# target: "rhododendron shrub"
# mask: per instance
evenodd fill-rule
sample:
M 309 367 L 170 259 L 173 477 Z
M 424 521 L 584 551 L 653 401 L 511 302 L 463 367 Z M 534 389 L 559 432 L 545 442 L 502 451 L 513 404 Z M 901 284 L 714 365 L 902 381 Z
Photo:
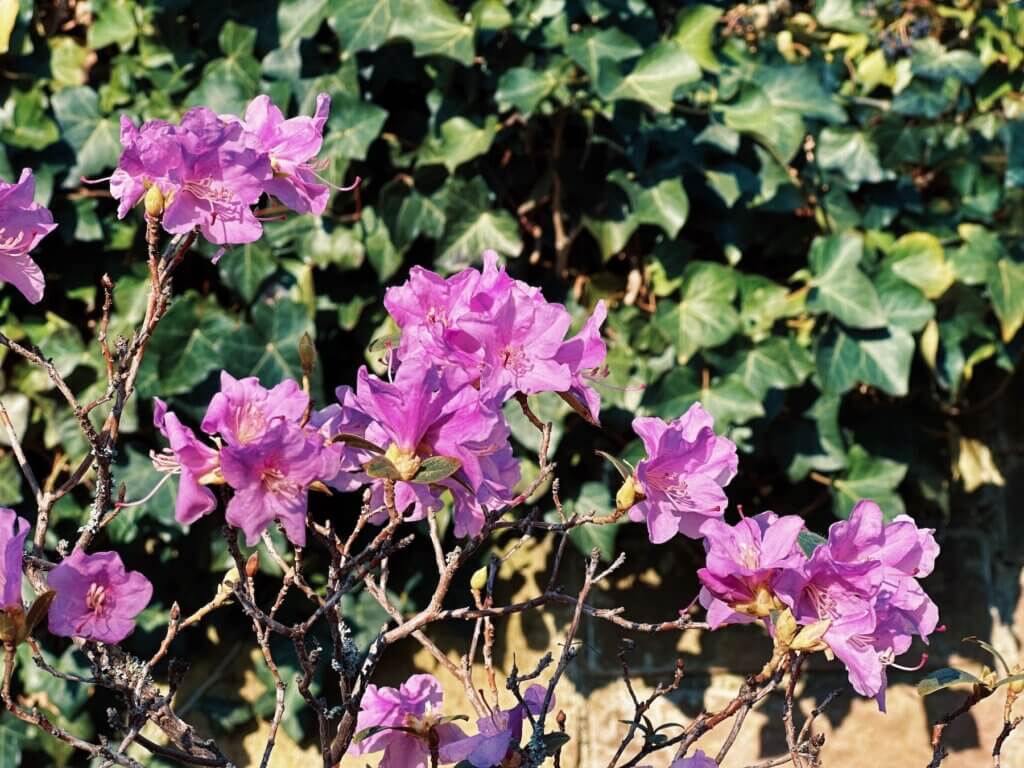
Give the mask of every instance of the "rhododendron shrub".
M 331 101 L 320 93 L 313 116 L 288 117 L 264 95 L 254 98 L 241 117 L 195 106 L 175 122 L 121 120 L 121 159 L 109 183 L 121 217 L 145 216 L 149 281 L 145 318 L 132 335 L 112 346 L 105 340 L 113 288 L 108 282 L 99 351 L 108 365 L 107 394 L 84 406 L 46 353 L 0 334 L 4 347 L 40 368 L 66 400 L 90 451 L 65 482 L 40 483 L 5 409 L 0 414 L 22 470 L 35 493 L 35 515 L 0 508 L 0 637 L 5 647 L 4 703 L 13 715 L 105 764 L 138 765 L 130 746 L 181 764 L 227 766 L 225 753 L 173 708 L 181 668 L 170 661 L 185 634 L 214 610 L 232 610 L 251 635 L 276 690 L 262 765 L 271 759 L 291 685 L 315 718 L 323 766 L 335 766 L 348 753 L 387 767 L 527 768 L 561 760 L 570 738 L 556 692 L 577 655 L 581 622 L 607 621 L 628 632 L 730 631 L 730 624 L 758 625 L 772 650 L 759 673 L 749 676 L 729 706 L 686 725 L 651 723 L 652 702 L 679 687 L 684 667 L 643 701 L 630 683 L 629 643 L 619 653 L 625 680 L 621 742 L 611 765 L 634 765 L 663 750 L 676 768 L 720 765 L 738 733 L 713 757 L 695 747 L 703 733 L 731 719 L 738 730 L 747 711 L 776 689 L 785 697 L 788 758 L 794 765 L 821 765 L 824 739 L 813 732 L 814 713 L 796 729 L 794 695 L 808 659 L 817 653 L 845 667 L 852 689 L 884 706 L 888 672 L 938 630 L 938 610 L 922 585 L 940 552 L 933 531 L 864 499 L 821 538 L 798 515 L 768 511 L 748 517 L 727 491 L 740 469 L 735 445 L 698 401 L 667 421 L 643 411 L 631 423 L 641 458 L 634 463 L 603 453 L 621 477 L 613 509 L 567 509 L 560 503 L 558 471 L 548 455 L 552 426 L 536 415 L 543 398 L 563 398 L 595 431 L 601 428 L 601 390 L 609 370 L 603 300 L 576 322 L 567 308 L 508 272 L 494 252 L 481 253 L 481 264 L 445 276 L 419 266 L 385 294 L 384 307 L 399 334 L 324 403 L 311 395 L 317 350 L 307 336 L 300 343 L 301 375 L 261 379 L 223 370 L 202 414 L 174 410 L 161 398 L 146 404 L 165 447 L 150 458 L 162 478 L 155 489 L 118 485 L 112 470 L 125 403 L 132 397 L 148 342 L 173 302 L 173 276 L 199 236 L 221 247 L 257 241 L 263 234 L 258 208 L 272 198 L 298 215 L 324 212 L 333 188 L 318 158 Z M 659 624 L 626 619 L 626 607 L 597 609 L 594 594 L 625 561 L 584 552 L 583 577 L 573 584 L 560 573 L 570 535 L 629 520 L 652 554 L 694 539 L 705 549 L 698 594 L 676 594 L 679 614 Z M 174 485 L 173 522 L 220 541 L 232 565 L 209 603 L 186 615 L 186 596 L 155 595 L 147 562 L 126 564 L 109 534 L 119 517 L 169 481 Z M 57 727 L 41 711 L 26 708 L 12 691 L 12 672 L 24 642 L 44 672 L 109 693 L 112 732 L 92 741 Z M 32 200 L 32 173 L 25 171 L 17 184 L 0 186 L 0 276 L 35 303 L 43 297 L 44 277 L 28 253 L 55 226 L 48 212 Z M 497 669 L 492 652 L 500 618 L 560 605 L 571 609 L 564 633 L 533 669 Z M 558 544 L 545 587 L 520 603 L 502 604 L 494 590 L 499 570 L 524 540 L 551 536 Z M 389 568 L 421 539 L 432 554 L 419 569 L 434 584 L 431 598 L 420 610 L 407 611 L 388 589 Z M 81 485 L 93 499 L 75 541 L 57 541 L 48 523 L 57 501 Z M 420 644 L 461 692 L 457 706 L 433 674 L 400 675 L 394 647 L 406 640 Z M 1005 684 L 1014 697 L 1021 677 L 946 671 L 925 679 L 926 690 L 971 680 L 978 698 Z M 38 651 L 44 628 L 87 659 L 90 678 L 53 668 Z M 367 594 L 389 617 L 368 639 L 353 634 L 346 596 Z M 435 623 L 462 622 L 472 629 L 468 652 L 456 662 L 430 638 Z M 149 657 L 135 658 L 132 635 L 147 612 L 166 617 L 163 639 Z M 521 455 L 509 420 L 515 410 L 540 434 L 536 457 Z M 332 498 L 355 493 L 362 508 L 350 517 L 331 508 Z M 281 642 L 293 650 L 298 672 L 287 676 L 281 665 Z M 300 620 L 285 619 L 281 606 L 299 601 L 307 609 Z M 537 506 L 549 492 L 555 513 L 545 519 Z M 160 745 L 140 733 L 146 725 L 162 734 Z M 170 688 L 157 681 L 167 663 Z

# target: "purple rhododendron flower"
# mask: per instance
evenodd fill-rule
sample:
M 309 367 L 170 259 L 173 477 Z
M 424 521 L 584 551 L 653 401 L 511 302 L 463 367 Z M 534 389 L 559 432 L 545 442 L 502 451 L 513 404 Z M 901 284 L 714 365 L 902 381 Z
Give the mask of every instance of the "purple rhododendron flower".
M 195 107 L 187 112 L 177 126 L 161 121 L 150 121 L 137 128 L 126 117 L 121 120 L 121 139 L 124 150 L 111 180 L 111 193 L 119 202 L 119 217 L 123 217 L 154 186 L 159 192 L 159 205 L 162 209 L 161 223 L 166 231 L 177 235 L 198 228 L 208 241 L 218 244 L 249 243 L 261 237 L 263 227 L 250 209 L 263 193 L 264 183 L 273 176 L 268 155 L 246 145 L 247 137 L 241 122 L 224 120 L 205 107 Z
M 225 479 L 235 492 L 226 508 L 226 519 L 228 523 L 243 530 L 249 547 L 255 545 L 263 531 L 276 519 L 281 523 L 289 540 L 296 546 L 304 546 L 306 539 L 306 517 L 309 487 L 314 481 L 333 473 L 324 466 L 323 442 L 296 425 L 288 422 L 279 422 L 272 427 L 259 439 L 241 447 L 225 446 L 221 451 L 221 468 Z
M 753 517 L 745 518 L 733 527 L 717 519 L 709 519 L 702 527 L 707 564 L 697 572 L 701 582 L 700 602 L 707 610 L 707 621 L 713 630 L 727 624 L 748 623 L 767 616 L 779 606 L 774 593 L 775 581 L 784 570 L 801 566 L 806 558 L 797 543 L 797 537 L 804 527 L 803 519 L 797 516 L 779 517 L 770 511 Z
M 330 107 L 330 97 L 325 92 L 317 95 L 314 117 L 301 116 L 287 119 L 265 94 L 258 96 L 249 103 L 244 116 L 244 128 L 256 140 L 256 149 L 269 156 L 273 175 L 264 185 L 264 190 L 298 213 L 313 213 L 319 215 L 325 210 L 329 197 L 329 187 L 318 179 L 316 164 L 312 162 L 321 149 L 324 129 Z
M 523 726 L 527 707 L 532 715 L 539 715 L 543 709 L 546 690 L 543 686 L 533 685 L 522 695 L 526 705 L 518 704 L 509 710 L 499 710 L 477 720 L 478 733 L 450 744 L 445 752 L 446 759 L 452 762 L 466 760 L 475 768 L 491 768 L 496 765 L 501 765 L 513 747 L 519 746 L 522 736 Z
M 848 519 L 831 525 L 827 544 L 820 546 L 802 568 L 789 571 L 778 577 L 778 593 L 800 624 L 825 619 L 832 621 L 822 638 L 847 668 L 851 684 L 862 695 L 877 697 L 880 709 L 885 709 L 886 667 L 895 665 L 895 658 L 908 650 L 915 635 L 927 640 L 938 624 L 938 609 L 916 580 L 931 572 L 938 549 L 931 530 L 918 528 L 912 519 L 904 515 L 885 525 L 883 511 L 871 500 L 856 503 Z
M 727 498 L 722 488 L 735 476 L 738 465 L 734 442 L 714 434 L 712 418 L 696 403 L 681 417 L 670 423 L 654 417 L 637 418 L 633 422 L 634 431 L 641 437 L 648 457 L 639 462 L 632 480 L 634 487 L 640 494 L 640 500 L 629 509 L 630 518 L 635 522 L 646 521 L 651 543 L 663 543 L 679 533 L 692 538 L 699 538 L 702 525 L 709 519 L 721 518 L 727 505 Z
M 357 733 L 372 728 L 380 729 L 352 746 L 351 753 L 357 755 L 378 752 L 384 752 L 377 768 L 426 768 L 430 763 L 429 731 L 434 731 L 441 761 L 447 763 L 455 761 L 445 756 L 450 744 L 464 738 L 464 733 L 455 724 L 442 722 L 439 710 L 443 697 L 441 685 L 431 674 L 412 675 L 400 688 L 369 686 L 363 698 L 356 726 Z
M 154 425 L 170 442 L 170 456 L 163 454 L 154 456 L 154 464 L 158 470 L 180 474 L 179 488 L 175 506 L 175 517 L 178 522 L 187 525 L 214 510 L 217 504 L 216 498 L 210 488 L 202 484 L 201 480 L 219 469 L 219 456 L 217 452 L 199 440 L 191 429 L 181 424 L 176 415 L 168 411 L 165 403 L 158 398 L 154 398 Z
M 456 501 L 454 515 L 456 536 L 478 533 L 483 522 L 483 507 L 495 508 L 508 502 L 512 495 L 511 488 L 519 480 L 519 466 L 512 453 L 509 437 L 510 431 L 499 411 L 485 403 L 478 392 L 471 386 L 456 387 L 436 369 L 407 362 L 399 366 L 394 383 L 385 382 L 362 368 L 358 375 L 356 392 L 341 387 L 337 393 L 345 400 L 344 409 L 363 415 L 347 417 L 355 434 L 382 448 L 403 477 L 395 483 L 395 504 L 408 520 L 418 520 L 441 507 L 441 487 L 450 488 Z M 459 460 L 458 480 L 446 479 L 431 485 L 411 481 L 425 458 L 443 456 Z M 377 512 L 374 522 L 383 522 L 386 518 L 383 481 L 358 472 L 355 477 L 362 483 L 372 483 L 371 504 Z M 356 448 L 347 451 L 349 458 L 343 466 L 360 466 L 373 457 L 367 450 Z
M 455 385 L 474 384 L 485 399 L 499 404 L 516 393 L 564 392 L 574 397 L 596 422 L 601 398 L 584 381 L 603 365 L 606 349 L 599 332 L 607 310 L 601 302 L 578 336 L 565 340 L 572 319 L 564 306 L 547 302 L 538 289 L 510 277 L 498 264 L 497 253 L 485 252 L 483 270 L 467 269 L 447 279 L 422 268 L 413 268 L 406 284 L 388 289 L 384 304 L 403 333 L 397 356 L 402 360 L 429 360 Z
M 135 618 L 148 604 L 152 595 L 152 584 L 140 572 L 126 571 L 119 555 L 114 552 L 102 552 L 87 554 L 77 549 L 47 574 L 48 585 L 57 593 L 48 611 L 48 624 L 51 634 L 68 637 L 82 637 L 104 643 L 119 643 L 135 629 Z
M 0 551 L 2 551 L 2 570 L 0 570 L 0 611 L 15 606 L 20 609 L 22 605 L 21 592 L 24 543 L 30 528 L 28 521 L 16 515 L 13 509 L 0 508 Z
M 0 280 L 14 285 L 30 303 L 37 303 L 44 297 L 45 281 L 42 271 L 28 254 L 47 234 L 56 228 L 50 211 L 34 201 L 35 181 L 31 171 L 24 168 L 18 181 L 13 184 L 0 181 Z

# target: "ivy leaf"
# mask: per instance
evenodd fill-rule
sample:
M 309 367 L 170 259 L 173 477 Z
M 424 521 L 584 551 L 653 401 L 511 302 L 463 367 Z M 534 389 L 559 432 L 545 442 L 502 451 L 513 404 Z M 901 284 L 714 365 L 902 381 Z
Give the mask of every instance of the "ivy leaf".
M 4 143 L 16 147 L 35 150 L 41 150 L 57 141 L 60 136 L 57 124 L 46 114 L 42 88 L 35 88 L 29 91 L 12 90 L 0 116 L 2 120 L 2 131 L 0 135 Z
M 565 51 L 587 74 L 593 80 L 598 80 L 602 60 L 619 62 L 640 56 L 644 49 L 634 38 L 617 28 L 598 30 L 591 27 L 569 37 L 565 45 Z
M 439 134 L 432 136 L 426 141 L 417 158 L 419 163 L 423 165 L 438 163 L 443 165 L 453 174 L 457 167 L 487 152 L 493 142 L 497 129 L 497 118 L 492 114 L 480 125 L 459 115 L 446 120 L 440 127 Z
M 674 93 L 681 87 L 698 81 L 701 77 L 700 68 L 695 59 L 676 42 L 670 40 L 660 42 L 641 57 L 631 72 L 620 80 L 610 94 L 612 99 L 628 99 L 645 103 L 657 112 L 668 112 L 672 109 Z
M 438 262 L 444 269 L 453 272 L 477 261 L 484 250 L 492 249 L 505 256 L 518 256 L 522 249 L 517 222 L 507 211 L 500 209 L 492 210 L 488 204 L 489 191 L 481 179 L 449 185 L 445 195 L 444 206 L 446 224 L 444 233 L 438 245 Z
M 781 162 L 788 163 L 799 149 L 805 134 L 805 126 L 800 114 L 794 111 L 777 108 L 762 88 L 754 83 L 744 83 L 737 99 L 730 103 L 717 106 L 727 128 L 750 135 L 770 148 L 774 156 Z
M 1010 343 L 1024 322 L 1024 264 L 1020 264 L 1003 257 L 997 262 L 988 279 L 987 286 L 994 310 L 1000 324 L 1002 340 L 1006 343 Z
M 725 371 L 735 376 L 749 390 L 763 400 L 770 389 L 785 389 L 797 386 L 803 382 L 814 368 L 813 359 L 807 350 L 797 344 L 793 339 L 774 337 L 752 347 L 740 351 L 726 363 Z
M 852 234 L 843 234 L 816 238 L 812 244 L 809 256 L 810 267 L 814 275 L 806 306 L 812 311 L 830 313 L 847 325 L 856 328 L 878 328 L 886 325 L 886 317 L 871 281 L 857 267 L 863 252 L 863 242 L 859 236 Z
M 606 525 L 589 525 L 577 526 L 570 531 L 569 538 L 582 554 L 589 555 L 594 548 L 598 549 L 603 560 L 609 561 L 615 557 L 615 538 L 620 527 L 625 524 L 625 519 Z M 574 514 L 587 515 L 595 512 L 599 515 L 607 514 L 614 509 L 614 502 L 608 489 L 604 483 L 592 482 L 584 482 L 581 487 L 579 495 L 574 499 L 565 502 L 565 510 L 568 517 Z M 556 513 L 550 512 L 546 517 L 550 522 L 559 520 Z
M 287 48 L 297 41 L 314 36 L 330 12 L 332 0 L 280 0 L 277 9 L 277 20 L 279 36 L 279 47 Z
M 261 71 L 260 63 L 253 56 L 257 30 L 253 27 L 241 25 L 229 20 L 224 24 L 218 37 L 219 44 L 224 56 L 213 60 L 205 66 L 199 86 L 190 93 L 186 101 L 189 106 L 206 106 L 218 112 L 240 114 L 244 112 L 247 102 L 261 91 L 260 79 Z
M 394 21 L 400 10 L 400 0 L 338 0 L 333 4 L 338 7 L 332 18 L 332 25 L 339 39 L 342 49 L 351 54 L 366 50 L 373 51 L 387 41 Z
M 76 164 L 68 173 L 70 185 L 77 185 L 79 176 L 93 176 L 116 165 L 121 154 L 120 131 L 119 122 L 112 117 L 101 116 L 98 95 L 90 87 L 82 87 L 65 89 L 54 95 L 52 101 L 55 114 L 63 132 L 63 137 L 76 151 Z
M 391 36 L 406 38 L 411 42 L 417 55 L 437 55 L 449 57 L 467 66 L 471 66 L 475 54 L 474 45 L 474 31 L 472 25 L 460 20 L 451 6 L 444 0 L 401 0 L 400 14 L 392 21 Z
M 539 71 L 530 68 L 520 67 L 510 69 L 501 76 L 495 96 L 501 110 L 515 108 L 525 116 L 530 115 L 537 107 L 558 85 L 559 79 L 550 68 Z
M 917 286 L 929 299 L 937 299 L 953 284 L 955 277 L 953 268 L 946 260 L 942 245 L 934 235 L 924 232 L 915 232 L 901 236 L 889 251 L 893 272 L 912 285 Z
M 721 9 L 706 4 L 696 4 L 682 9 L 677 16 L 672 38 L 682 49 L 693 57 L 704 70 L 716 73 L 719 69 L 719 63 L 713 51 L 712 46 L 716 26 L 723 13 Z
M 139 4 L 131 0 L 93 0 L 91 6 L 93 22 L 88 26 L 87 36 L 88 48 L 98 50 L 115 43 L 123 51 L 128 51 L 134 44 L 139 33 L 139 28 L 136 20 Z
M 920 331 L 935 315 L 935 305 L 925 297 L 921 291 L 890 272 L 884 272 L 875 282 L 881 306 L 890 324 L 912 333 Z
M 328 129 L 325 133 L 322 154 L 337 159 L 365 160 L 368 147 L 378 136 L 387 118 L 387 112 L 375 104 L 347 94 L 334 101 L 328 123 Z
M 856 187 L 863 183 L 876 183 L 893 178 L 894 174 L 881 166 L 876 151 L 863 132 L 848 128 L 826 127 L 819 135 L 817 147 L 817 159 L 821 169 L 838 171 Z
M 304 333 L 315 334 L 306 306 L 284 298 L 270 302 L 261 302 L 252 307 L 252 325 L 246 325 L 223 338 L 223 366 L 237 376 L 257 376 L 264 386 L 271 387 L 288 378 L 302 380 L 302 368 L 299 356 L 299 343 Z
M 670 302 L 659 303 L 655 321 L 675 345 L 678 362 L 685 363 L 700 349 L 718 346 L 729 340 L 739 329 L 739 317 L 733 305 L 737 290 L 736 276 L 732 270 L 711 262 L 697 261 L 689 264 L 684 274 L 684 283 L 680 302 L 673 307 Z
M 265 280 L 277 270 L 277 264 L 270 247 L 264 240 L 237 246 L 221 260 L 220 269 L 226 283 L 237 291 L 241 297 L 248 302 L 252 302 Z
M 985 68 L 977 56 L 966 50 L 947 50 L 936 38 L 926 37 L 915 42 L 911 63 L 913 74 L 930 80 L 943 81 L 954 78 L 968 84 L 973 84 L 980 78 Z
M 27 726 L 24 722 L 5 712 L 0 717 L 0 765 L 10 768 L 19 768 L 22 763 L 22 748 L 27 736 Z
M 836 516 L 846 519 L 855 504 L 864 499 L 870 499 L 876 501 L 882 509 L 887 521 L 905 512 L 904 505 L 896 490 L 907 474 L 907 464 L 900 462 L 869 454 L 860 445 L 853 445 L 848 452 L 848 469 L 844 477 L 835 480 L 833 486 Z
M 907 394 L 910 370 L 914 349 L 914 338 L 906 331 L 897 327 L 875 331 L 854 331 L 833 327 L 817 342 L 816 367 L 826 393 L 842 394 L 852 388 L 859 382 L 873 385 L 894 396 L 903 396 Z

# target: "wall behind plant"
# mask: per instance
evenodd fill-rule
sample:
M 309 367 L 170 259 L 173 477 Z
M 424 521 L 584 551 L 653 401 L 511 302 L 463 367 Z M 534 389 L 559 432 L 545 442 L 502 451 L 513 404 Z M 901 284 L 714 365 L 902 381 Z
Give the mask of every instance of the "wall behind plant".
M 961 419 L 997 398 L 1019 361 L 1024 320 L 1024 96 L 1024 9 L 1012 2 L 772 2 L 744 5 L 622 0 L 446 0 L 92 0 L 0 0 L 0 176 L 31 166 L 61 228 L 38 251 L 49 281 L 45 303 L 32 308 L 11 290 L 0 291 L 0 328 L 44 346 L 87 401 L 106 381 L 96 344 L 100 276 L 108 272 L 118 284 L 111 336 L 141 319 L 146 279 L 140 214 L 119 221 L 104 184 L 82 179 L 107 176 L 119 157 L 119 119 L 176 118 L 193 104 L 238 114 L 252 96 L 266 92 L 289 113 L 311 113 L 317 92 L 333 98 L 321 175 L 339 185 L 363 179 L 356 192 L 338 192 L 326 214 L 271 222 L 262 241 L 230 250 L 216 266 L 196 257 L 180 270 L 179 297 L 152 343 L 119 458 L 121 477 L 135 494 L 156 482 L 146 453 L 159 446 L 149 425 L 149 398 L 157 394 L 193 418 L 205 407 L 221 367 L 271 383 L 298 373 L 298 339 L 309 331 L 319 349 L 318 394 L 328 395 L 393 337 L 379 299 L 415 263 L 450 273 L 475 262 L 488 247 L 582 317 L 600 298 L 612 304 L 602 433 L 555 399 L 538 401 L 543 417 L 554 419 L 566 498 L 583 507 L 609 508 L 614 485 L 592 448 L 629 456 L 628 410 L 674 418 L 698 398 L 747 454 L 736 497 L 757 510 L 768 500 L 826 523 L 870 495 L 892 516 L 907 510 L 940 527 L 957 514 L 951 491 L 1001 480 L 986 440 L 962 435 Z M 227 563 L 198 525 L 185 534 L 174 524 L 169 486 L 144 506 L 123 511 L 110 534 L 123 552 L 196 565 L 181 583 L 216 584 Z M 0 390 L 36 463 L 60 446 L 72 466 L 85 449 L 44 376 L 8 356 L 0 368 Z M 80 688 L 47 691 L 64 719 L 83 727 L 103 712 Z M 15 505 L 26 493 L 8 450 L 0 456 L 0 502 Z M 67 498 L 57 510 L 56 536 L 74 532 L 88 499 Z M 262 701 L 222 704 L 225 728 L 259 715 Z M 579 544 L 610 549 L 615 527 Z M 59 763 L 69 759 L 54 743 L 39 743 Z M 530 431 L 514 421 L 516 435 L 530 448 Z M 355 502 L 334 500 L 341 516 Z

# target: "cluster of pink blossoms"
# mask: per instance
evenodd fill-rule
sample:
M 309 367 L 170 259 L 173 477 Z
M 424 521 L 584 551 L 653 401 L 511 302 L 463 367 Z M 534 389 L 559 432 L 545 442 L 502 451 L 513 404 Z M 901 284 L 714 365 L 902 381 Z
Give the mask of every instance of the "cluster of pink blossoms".
M 322 165 L 317 161 L 330 104 L 327 94 L 318 95 L 314 117 L 286 118 L 265 94 L 257 97 L 249 104 L 243 119 L 233 115 L 220 116 L 204 106 L 190 109 L 177 125 L 161 120 L 150 120 L 138 127 L 127 117 L 121 116 L 122 156 L 110 180 L 111 192 L 119 202 L 118 214 L 121 219 L 143 198 L 148 215 L 159 218 L 164 229 L 176 235 L 198 229 L 209 242 L 224 245 L 254 242 L 262 236 L 262 225 L 251 209 L 264 194 L 272 195 L 296 212 L 322 214 L 329 199 L 329 185 L 317 175 Z
M 364 737 L 354 745 L 353 755 L 383 752 L 378 768 L 426 768 L 430 763 L 430 745 L 434 744 L 440 764 L 467 762 L 475 768 L 488 768 L 504 764 L 506 759 L 521 742 L 527 710 L 535 716 L 543 710 L 546 690 L 540 685 L 531 686 L 523 695 L 524 703 L 507 710 L 497 710 L 477 721 L 477 735 L 468 735 L 449 718 L 442 715 L 440 707 L 443 697 L 442 685 L 430 674 L 416 674 L 398 688 L 367 686 L 356 728 Z
M 880 708 L 885 709 L 886 667 L 894 665 L 896 657 L 908 651 L 915 635 L 927 641 L 938 625 L 938 609 L 917 580 L 931 574 L 939 548 L 930 529 L 920 529 L 909 516 L 899 516 L 886 525 L 881 508 L 867 499 L 856 504 L 848 519 L 831 525 L 827 540 L 807 555 L 797 539 L 806 530 L 799 516 L 779 517 L 769 511 L 730 526 L 719 520 L 709 521 L 703 528 L 707 564 L 697 572 L 703 586 L 699 600 L 707 610 L 710 627 L 763 620 L 774 633 L 772 617 L 787 609 L 800 626 L 818 625 L 823 650 L 838 658 L 847 668 L 851 685 L 862 695 L 876 697 Z

